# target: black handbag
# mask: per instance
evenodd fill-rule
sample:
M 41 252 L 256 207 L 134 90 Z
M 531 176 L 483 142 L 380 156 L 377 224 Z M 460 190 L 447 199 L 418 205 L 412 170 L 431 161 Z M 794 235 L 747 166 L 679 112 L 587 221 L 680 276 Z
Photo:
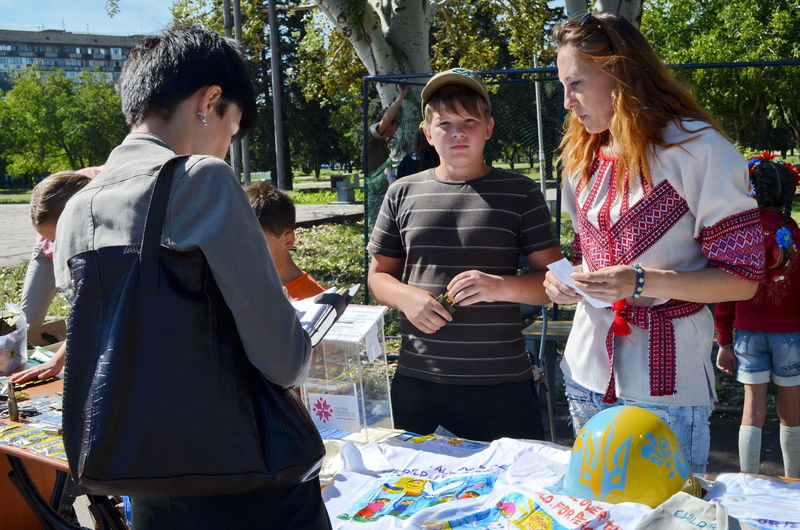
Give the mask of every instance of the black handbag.
M 76 299 L 69 314 L 63 412 L 64 442 L 72 477 L 88 493 L 157 497 L 227 495 L 263 488 L 298 484 L 317 477 L 324 455 L 324 445 L 308 413 L 294 392 L 270 383 L 248 360 L 232 316 L 201 250 L 179 252 L 159 245 L 172 179 L 173 167 L 187 157 L 176 157 L 165 163 L 159 172 L 150 201 L 141 247 L 118 246 L 86 251 L 69 259 Z

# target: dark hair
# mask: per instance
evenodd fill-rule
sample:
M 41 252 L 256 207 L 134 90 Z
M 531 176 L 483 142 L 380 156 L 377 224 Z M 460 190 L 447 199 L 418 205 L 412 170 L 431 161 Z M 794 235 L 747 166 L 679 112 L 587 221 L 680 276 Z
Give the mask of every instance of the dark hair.
M 32 225 L 37 226 L 52 221 L 57 221 L 69 199 L 91 181 L 89 177 L 73 172 L 64 171 L 50 175 L 37 184 L 32 192 L 30 202 Z
M 170 118 L 175 106 L 202 87 L 216 85 L 222 88 L 222 102 L 215 109 L 220 116 L 224 115 L 228 104 L 235 103 L 240 107 L 242 114 L 238 136 L 244 135 L 255 126 L 257 112 L 254 91 L 237 43 L 210 30 L 194 26 L 185 26 L 165 31 L 161 35 L 147 36 L 141 39 L 132 50 L 122 70 L 120 81 L 122 109 L 128 124 L 132 126 L 138 125 L 148 116 L 155 114 L 166 120 Z
M 783 227 L 790 223 L 793 200 L 796 189 L 796 183 L 797 175 L 786 163 L 761 157 L 753 158 L 761 158 L 761 163 L 751 165 L 750 178 L 756 200 L 760 209 L 777 209 L 783 213 Z M 793 254 L 789 248 L 780 247 L 781 252 L 776 264 L 769 267 L 775 269 L 782 269 L 787 266 Z M 750 163 L 754 162 L 752 157 Z
M 433 111 L 442 107 L 450 112 L 456 112 L 458 105 L 471 114 L 480 117 L 488 122 L 491 117 L 491 111 L 485 98 L 477 92 L 465 86 L 456 84 L 450 84 L 443 86 L 431 95 L 428 99 L 425 105 L 423 119 L 428 126 L 433 116 Z
M 420 172 L 430 168 L 436 168 L 440 163 L 440 158 L 434 147 L 428 142 L 423 129 L 421 126 L 418 130 L 416 140 L 416 171 Z
M 251 206 L 263 230 L 268 230 L 272 235 L 279 237 L 288 230 L 294 230 L 296 219 L 295 206 L 290 196 L 278 188 L 266 182 L 262 182 L 247 187 L 246 192 L 250 200 Z

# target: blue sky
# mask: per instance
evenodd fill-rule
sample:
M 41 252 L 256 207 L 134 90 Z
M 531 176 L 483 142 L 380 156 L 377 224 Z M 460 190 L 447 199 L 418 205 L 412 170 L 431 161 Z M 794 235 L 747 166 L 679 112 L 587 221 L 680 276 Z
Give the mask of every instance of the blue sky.
M 65 29 L 74 33 L 86 33 L 88 25 L 88 33 L 118 35 L 147 34 L 157 32 L 167 26 L 171 20 L 170 12 L 171 0 L 119 0 L 119 12 L 113 19 L 108 17 L 106 10 L 106 0 L 0 0 L 0 29 L 36 31 L 42 29 Z

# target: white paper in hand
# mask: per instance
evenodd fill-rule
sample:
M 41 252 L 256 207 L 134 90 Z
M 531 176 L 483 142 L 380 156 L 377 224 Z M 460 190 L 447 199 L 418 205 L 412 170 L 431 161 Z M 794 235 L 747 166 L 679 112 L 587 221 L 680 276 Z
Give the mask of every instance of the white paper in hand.
M 316 295 L 308 298 L 293 301 L 292 303 L 303 328 L 310 334 L 316 329 L 324 318 L 332 309 L 331 305 L 323 304 L 319 304 L 315 302 Z M 327 293 L 335 293 L 337 288 L 331 288 L 325 291 Z
M 548 269 L 553 272 L 557 278 L 565 284 L 572 288 L 583 297 L 586 302 L 596 308 L 601 308 L 610 307 L 611 304 L 597 300 L 591 297 L 578 288 L 570 275 L 574 272 L 573 266 L 568 262 L 566 258 L 562 258 L 561 260 L 547 265 Z

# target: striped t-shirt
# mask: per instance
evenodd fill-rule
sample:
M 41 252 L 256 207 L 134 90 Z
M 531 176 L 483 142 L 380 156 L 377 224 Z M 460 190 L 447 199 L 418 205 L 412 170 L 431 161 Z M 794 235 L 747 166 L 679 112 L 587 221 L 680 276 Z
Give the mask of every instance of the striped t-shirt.
M 480 178 L 464 182 L 451 182 L 438 179 L 432 169 L 399 179 L 388 188 L 367 249 L 372 253 L 405 260 L 403 281 L 437 295 L 443 292 L 453 277 L 464 271 L 477 270 L 496 275 L 517 275 L 520 251 L 526 255 L 558 245 L 547 206 L 539 187 L 533 180 L 515 173 L 494 169 Z M 528 380 L 531 376 L 531 366 L 524 349 L 519 304 L 506 302 L 482 303 L 457 308 L 451 322 L 434 334 L 422 333 L 403 316 L 401 324 L 402 343 L 397 373 L 435 382 L 455 384 L 490 384 Z

